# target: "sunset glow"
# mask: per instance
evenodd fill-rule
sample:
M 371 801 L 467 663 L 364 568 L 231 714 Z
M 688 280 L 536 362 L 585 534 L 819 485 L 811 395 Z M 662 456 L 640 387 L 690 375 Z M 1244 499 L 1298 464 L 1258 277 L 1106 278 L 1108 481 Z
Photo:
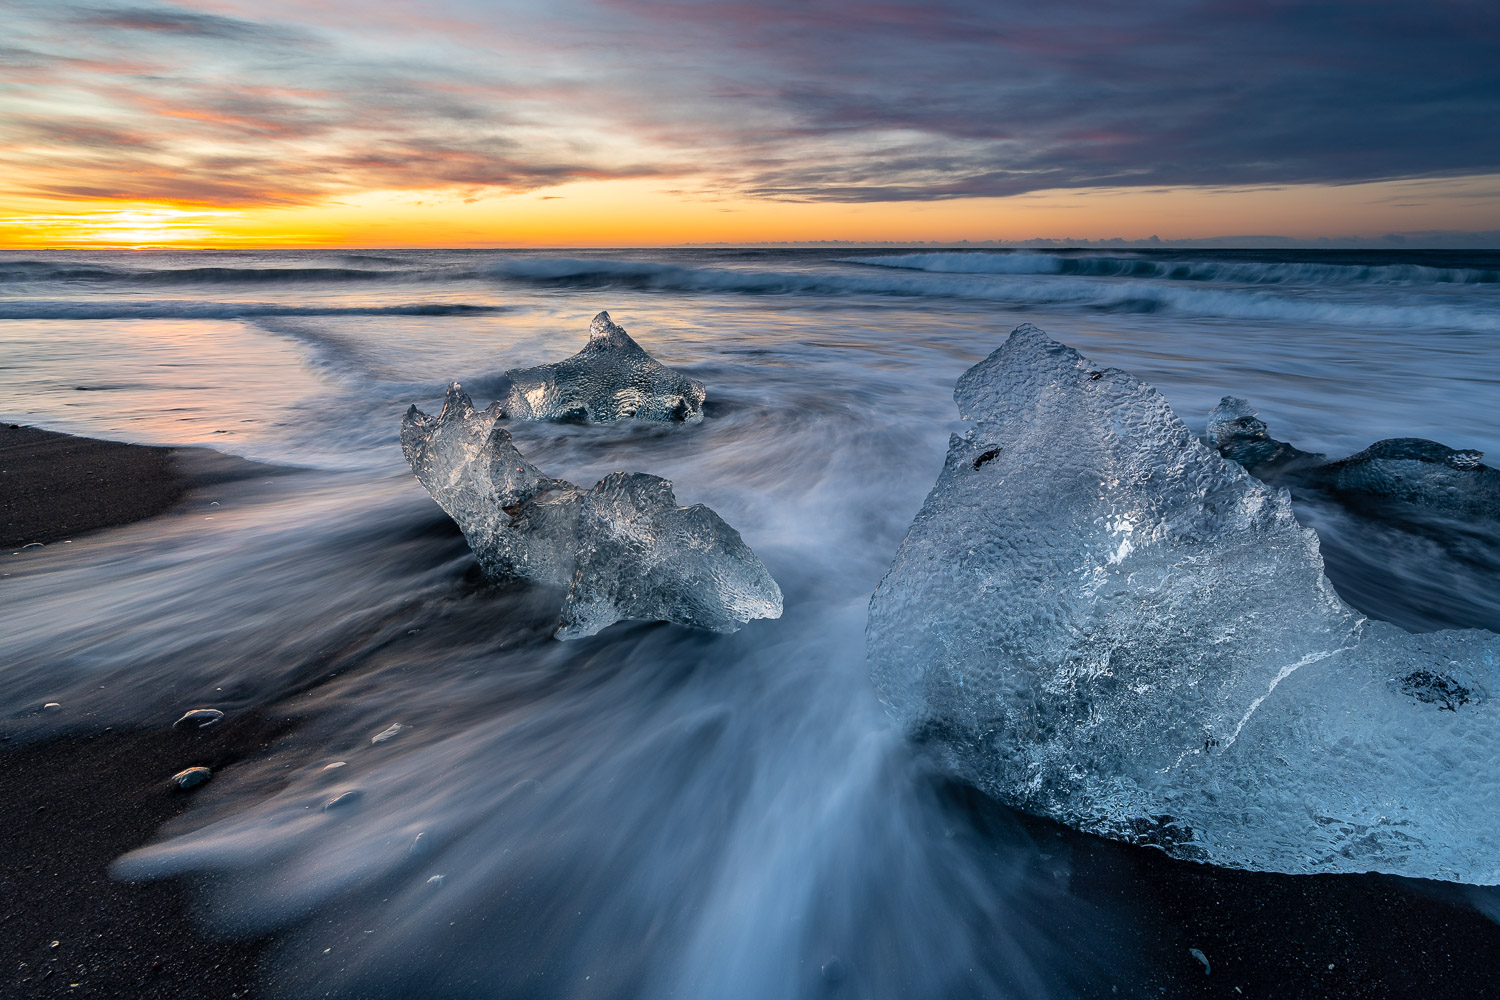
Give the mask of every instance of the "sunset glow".
M 85 6 L 9 1 L 9 46 L 0 51 L 0 247 L 251 245 L 492 246 L 650 245 L 695 242 L 1190 239 L 1259 235 L 1378 240 L 1390 233 L 1470 245 L 1500 227 L 1500 154 L 1491 130 L 1477 129 L 1465 88 L 1490 86 L 1483 27 L 1433 14 L 1416 26 L 1397 14 L 1354 30 L 1287 8 L 1254 15 L 1208 2 L 1173 20 L 1098 3 L 1068 17 L 1013 11 L 1002 16 L 959 2 L 866 12 L 857 22 L 837 4 L 578 3 L 492 8 L 460 0 L 438 4 L 252 3 L 236 0 Z M 1302 57 L 1326 48 L 1337 80 Z M 1166 81 L 1151 67 L 1177 60 L 1182 71 Z M 1405 33 L 1393 66 L 1387 42 Z

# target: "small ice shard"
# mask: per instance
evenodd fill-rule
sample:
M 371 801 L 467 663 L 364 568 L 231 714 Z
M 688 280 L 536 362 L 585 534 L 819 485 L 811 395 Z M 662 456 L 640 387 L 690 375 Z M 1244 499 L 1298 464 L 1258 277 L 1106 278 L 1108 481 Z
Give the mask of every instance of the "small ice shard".
M 557 634 L 565 639 L 591 635 L 621 619 L 663 620 L 721 632 L 733 632 L 753 618 L 778 618 L 782 609 L 781 589 L 735 530 L 705 506 L 678 507 L 669 481 L 639 473 L 614 473 L 586 492 L 565 481 L 550 479 L 528 463 L 515 447 L 495 407 L 478 412 L 457 383 L 450 384 L 442 412 L 435 419 L 411 406 L 401 426 L 402 448 L 419 481 L 461 528 L 486 575 L 495 579 L 519 579 L 568 589 Z
M 1027 324 L 958 381 L 954 399 L 972 431 L 951 441 L 946 464 L 871 601 L 867 638 L 875 690 L 901 725 L 945 767 L 1001 800 L 1092 833 L 1157 847 L 1174 856 L 1232 867 L 1294 873 L 1378 872 L 1489 885 L 1500 881 L 1500 697 L 1500 637 L 1473 629 L 1414 634 L 1365 617 L 1343 602 L 1323 574 L 1317 537 L 1294 519 L 1289 498 L 1202 445 L 1153 388 L 1121 370 L 1102 368 Z
M 1472 449 L 1454 449 L 1431 440 L 1416 438 L 1383 439 L 1351 457 L 1331 462 L 1324 455 L 1305 452 L 1269 437 L 1265 424 L 1256 417 L 1247 402 L 1227 395 L 1209 416 L 1208 434 L 1221 455 L 1242 465 L 1253 475 L 1276 485 L 1307 486 L 1325 490 L 1348 499 L 1367 499 L 1407 503 L 1437 512 L 1483 518 L 1500 518 L 1500 471 L 1482 464 L 1483 453 Z
M 702 420 L 705 385 L 660 364 L 631 339 L 625 330 L 612 322 L 607 312 L 601 312 L 591 321 L 588 344 L 577 354 L 561 362 L 505 372 L 511 387 L 501 404 L 506 417 L 516 419 L 609 424 L 627 418 L 694 423 Z
M 370 739 L 371 744 L 378 744 L 386 742 L 392 739 L 407 728 L 410 728 L 398 723 L 394 723 Z
M 224 717 L 224 713 L 220 710 L 209 708 L 190 709 L 173 724 L 174 728 L 187 724 L 193 724 L 195 728 L 207 728 L 221 721 Z
M 211 778 L 212 773 L 209 768 L 201 766 L 195 766 L 176 773 L 171 780 L 181 789 L 190 789 L 206 782 Z
M 1210 415 L 1207 427 L 1209 437 L 1222 456 L 1238 463 L 1260 478 L 1291 468 L 1318 464 L 1326 461 L 1326 456 L 1302 451 L 1289 444 L 1270 438 L 1265 422 L 1260 420 L 1246 400 L 1226 395 Z

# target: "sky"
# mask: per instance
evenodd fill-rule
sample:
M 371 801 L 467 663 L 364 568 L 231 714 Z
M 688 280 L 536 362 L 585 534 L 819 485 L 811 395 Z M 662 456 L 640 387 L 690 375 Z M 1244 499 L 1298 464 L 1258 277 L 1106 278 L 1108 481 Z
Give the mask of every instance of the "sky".
M 801 241 L 919 242 L 1134 239 L 1245 241 L 1270 235 L 1296 241 L 1473 247 L 1500 245 L 1500 7 L 1494 0 L 1282 2 L 1278 0 L 928 0 L 922 3 L 830 0 L 428 0 L 420 3 L 371 0 L 0 1 L 0 247 L 200 245 L 501 246 L 624 246 Z

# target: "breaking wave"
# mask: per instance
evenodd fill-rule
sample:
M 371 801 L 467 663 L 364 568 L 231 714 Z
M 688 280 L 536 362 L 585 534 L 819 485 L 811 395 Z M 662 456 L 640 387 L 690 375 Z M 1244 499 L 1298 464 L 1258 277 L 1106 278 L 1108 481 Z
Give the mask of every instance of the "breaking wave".
M 944 252 L 840 258 L 842 263 L 950 274 L 1022 274 L 1146 278 L 1185 281 L 1255 284 L 1500 284 L 1500 268 L 1446 268 L 1412 264 L 1358 264 L 1299 261 L 1253 261 L 1166 259 L 1132 256 L 1039 254 L 1035 253 Z
M 964 299 L 1016 307 L 1063 306 L 1113 313 L 1164 313 L 1207 317 L 1360 326 L 1500 331 L 1500 312 L 1491 301 L 1363 301 L 1341 296 L 1335 299 L 1256 288 L 1217 287 L 1157 281 L 1107 281 L 1095 276 L 1019 271 L 936 271 L 909 264 L 895 266 L 911 273 L 829 269 L 767 270 L 733 267 L 696 267 L 642 260 L 543 257 L 502 260 L 489 267 L 494 277 L 549 287 L 577 289 L 622 289 L 639 291 L 774 294 L 871 295 Z M 984 261 L 1012 261 L 1014 256 L 974 254 L 930 254 L 891 258 L 867 258 L 872 261 L 975 257 Z M 1045 255 L 1024 255 L 1029 262 L 1048 259 Z
M 443 316 L 495 313 L 506 310 L 505 306 L 452 303 L 422 303 L 364 306 L 301 306 L 278 303 L 249 302 L 235 303 L 188 301 L 72 301 L 21 300 L 0 303 L 0 320 L 230 319 L 270 316 L 324 316 L 367 315 Z
M 63 264 L 38 260 L 0 261 L 0 283 L 82 282 L 137 285 L 295 284 L 429 280 L 447 277 L 442 271 L 342 267 L 200 267 L 124 268 L 105 265 L 74 262 Z M 394 259 L 353 257 L 346 260 L 402 263 Z

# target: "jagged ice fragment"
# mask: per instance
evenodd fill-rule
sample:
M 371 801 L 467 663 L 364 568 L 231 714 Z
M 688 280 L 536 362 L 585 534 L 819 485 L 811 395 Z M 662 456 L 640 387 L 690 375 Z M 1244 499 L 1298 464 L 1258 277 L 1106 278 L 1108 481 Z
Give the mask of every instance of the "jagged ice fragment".
M 611 423 L 632 417 L 643 420 L 701 422 L 706 390 L 703 384 L 660 364 L 631 339 L 623 328 L 613 323 L 607 312 L 600 312 L 591 322 L 588 342 L 579 353 L 561 362 L 505 372 L 511 387 L 500 404 L 506 416 L 515 419 L 601 423 Z
M 1245 400 L 1226 396 L 1210 414 L 1207 434 L 1221 455 L 1243 465 L 1251 474 L 1274 484 L 1310 486 L 1347 498 L 1409 504 L 1435 512 L 1477 518 L 1500 519 L 1500 471 L 1482 464 L 1483 453 L 1472 449 L 1454 449 L 1429 439 L 1399 438 L 1380 440 L 1357 454 L 1330 463 L 1324 455 L 1305 452 L 1270 437 L 1265 426 Z
M 1197 441 L 1155 389 L 1125 372 L 1098 366 L 1027 324 L 958 381 L 954 398 L 972 430 L 951 440 L 945 467 L 872 599 L 866 639 L 876 691 L 902 725 L 952 771 L 1003 801 L 1099 835 L 1158 846 L 1173 855 L 1232 867 L 1294 873 L 1375 871 L 1480 884 L 1500 884 L 1500 709 L 1500 637 L 1476 630 L 1415 634 L 1363 617 L 1340 599 L 1324 575 L 1316 536 L 1295 521 L 1287 492 L 1268 487 Z
M 487 576 L 498 579 L 521 579 L 568 589 L 557 636 L 565 639 L 590 635 L 622 619 L 663 620 L 728 633 L 755 618 L 778 618 L 782 610 L 782 593 L 767 569 L 732 528 L 706 506 L 678 507 L 669 481 L 643 474 L 612 473 L 588 491 L 542 474 L 523 457 L 502 425 L 499 406 L 477 411 L 458 383 L 451 383 L 441 413 L 434 418 L 411 406 L 402 422 L 402 449 L 419 482 L 459 525 Z

